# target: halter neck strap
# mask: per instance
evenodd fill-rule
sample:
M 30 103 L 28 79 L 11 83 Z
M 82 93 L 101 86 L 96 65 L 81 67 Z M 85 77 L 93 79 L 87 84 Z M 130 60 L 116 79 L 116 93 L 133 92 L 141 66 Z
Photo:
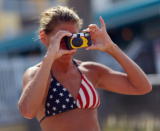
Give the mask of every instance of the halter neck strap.
M 73 63 L 77 68 L 77 69 L 80 73 L 82 76 L 82 73 L 78 67 L 79 67 L 79 64 L 73 59 L 72 58 Z

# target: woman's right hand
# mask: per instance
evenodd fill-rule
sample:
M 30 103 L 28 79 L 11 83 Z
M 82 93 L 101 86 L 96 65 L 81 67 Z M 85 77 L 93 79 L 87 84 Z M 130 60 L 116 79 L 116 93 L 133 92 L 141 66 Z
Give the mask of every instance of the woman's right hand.
M 71 50 L 61 49 L 60 47 L 60 43 L 63 37 L 67 36 L 71 36 L 72 34 L 70 32 L 61 30 L 62 31 L 59 31 L 54 35 L 50 37 L 48 51 L 47 50 L 47 55 L 50 55 L 55 58 L 53 59 L 55 60 L 66 54 L 71 54 L 76 52 L 76 50 Z

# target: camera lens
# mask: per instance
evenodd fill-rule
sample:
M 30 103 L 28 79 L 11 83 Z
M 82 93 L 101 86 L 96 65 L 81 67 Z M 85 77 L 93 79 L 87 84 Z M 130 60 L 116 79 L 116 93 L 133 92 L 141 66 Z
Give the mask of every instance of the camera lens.
M 82 45 L 83 41 L 79 36 L 78 38 L 74 38 L 72 41 L 73 46 L 78 47 L 80 47 Z

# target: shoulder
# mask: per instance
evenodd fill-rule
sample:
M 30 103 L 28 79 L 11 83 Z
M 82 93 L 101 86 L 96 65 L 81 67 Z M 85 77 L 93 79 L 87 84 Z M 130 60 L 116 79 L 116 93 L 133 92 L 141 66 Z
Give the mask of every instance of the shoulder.
M 41 64 L 42 63 L 39 63 L 35 65 L 30 67 L 27 69 L 25 71 L 23 75 L 23 87 L 34 77 L 39 68 Z
M 39 68 L 41 64 L 42 63 L 39 63 L 35 65 L 30 67 L 27 69 L 26 70 L 24 73 L 24 77 L 25 76 L 33 77 L 35 73 L 36 73 Z
M 104 65 L 100 63 L 89 61 L 85 61 L 87 62 L 81 62 L 80 61 L 79 66 L 82 72 L 84 72 L 84 73 L 87 77 L 92 83 L 93 84 L 94 84 L 96 88 L 97 88 L 99 80 L 104 77 L 104 76 L 109 77 L 109 76 L 112 71 L 112 69 L 111 69 L 105 65 Z
M 89 71 L 91 71 L 97 73 L 101 73 L 105 71 L 106 72 L 110 72 L 111 70 L 109 67 L 100 63 L 91 61 L 85 61 L 87 62 L 82 62 L 81 61 L 80 66 L 88 70 Z

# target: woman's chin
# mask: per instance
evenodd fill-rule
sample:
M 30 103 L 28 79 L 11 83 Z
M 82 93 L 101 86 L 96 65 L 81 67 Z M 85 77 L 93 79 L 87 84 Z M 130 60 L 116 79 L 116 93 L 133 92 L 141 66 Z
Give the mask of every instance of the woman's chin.
M 76 52 L 71 52 L 73 53 L 65 54 L 62 56 L 60 57 L 65 58 L 63 57 L 68 58 L 73 57 Z
M 76 53 L 74 52 L 72 53 L 63 55 L 62 57 L 74 57 L 72 56 Z

